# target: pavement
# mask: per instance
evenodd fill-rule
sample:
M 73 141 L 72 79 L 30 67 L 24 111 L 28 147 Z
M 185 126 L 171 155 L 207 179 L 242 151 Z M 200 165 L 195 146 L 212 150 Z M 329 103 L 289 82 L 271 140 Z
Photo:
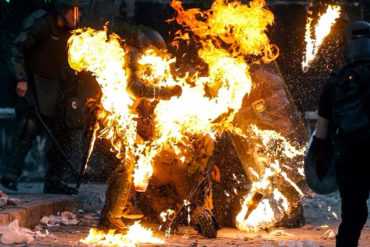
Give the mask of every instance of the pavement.
M 18 199 L 16 205 L 7 205 L 0 209 L 0 225 L 7 225 L 11 222 L 16 219 L 19 221 L 19 226 L 28 228 L 32 228 L 39 224 L 40 220 L 43 216 L 56 215 L 61 212 L 68 211 L 75 213 L 79 210 L 83 210 L 87 212 L 95 212 L 99 210 L 103 207 L 106 185 L 102 184 L 85 184 L 81 186 L 79 195 L 67 195 L 45 194 L 43 192 L 43 184 L 39 183 L 22 183 L 18 185 L 19 190 L 16 192 L 12 191 L 0 186 L 0 189 L 10 198 Z
M 35 237 L 35 240 L 28 244 L 6 245 L 0 243 L 0 247 L 7 246 L 49 246 L 102 246 L 93 244 L 82 244 L 80 240 L 86 238 L 90 229 L 97 226 L 100 211 L 103 205 L 106 185 L 100 184 L 84 184 L 81 188 L 79 194 L 71 196 L 42 194 L 42 184 L 31 183 L 27 184 L 20 184 L 21 193 L 10 192 L 0 187 L 10 198 L 15 198 L 21 200 L 17 206 L 6 206 L 0 210 L 0 226 L 9 224 L 13 219 L 18 219 L 21 226 L 29 228 L 35 232 L 39 230 L 48 234 L 42 237 Z M 304 207 L 304 212 L 307 224 L 301 228 L 291 229 L 268 229 L 257 232 L 244 232 L 234 228 L 221 228 L 216 239 L 208 239 L 198 235 L 192 227 L 184 226 L 179 227 L 179 234 L 167 236 L 158 230 L 159 226 L 144 221 L 140 223 L 153 231 L 155 236 L 164 240 L 166 244 L 140 244 L 140 246 L 190 246 L 194 247 L 207 246 L 249 246 L 282 247 L 286 246 L 317 247 L 335 247 L 335 238 L 324 235 L 329 231 L 336 233 L 340 220 L 340 201 L 337 192 L 327 196 L 316 195 L 305 200 Z M 45 226 L 38 225 L 42 216 L 56 215 L 58 213 L 66 210 L 77 214 L 78 223 L 70 225 L 61 224 Z M 361 235 L 360 247 L 370 246 L 370 221 L 369 219 Z

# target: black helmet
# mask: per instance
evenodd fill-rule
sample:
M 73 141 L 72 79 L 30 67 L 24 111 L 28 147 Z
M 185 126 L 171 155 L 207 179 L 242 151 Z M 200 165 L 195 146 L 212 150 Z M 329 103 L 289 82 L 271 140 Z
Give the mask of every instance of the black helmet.
M 140 49 L 145 49 L 151 46 L 153 46 L 162 51 L 164 51 L 167 49 L 166 44 L 163 38 L 160 34 L 160 33 L 152 29 L 148 29 L 148 30 L 141 31 L 138 33 L 137 40 L 138 44 Z
M 90 4 L 90 0 L 57 0 L 55 3 L 55 8 L 58 13 L 63 19 L 66 26 L 71 29 L 75 28 L 75 26 L 71 26 L 66 20 L 64 15 L 65 15 L 70 8 L 78 7 L 80 9 Z M 77 21 L 76 24 L 78 23 Z
M 84 7 L 90 4 L 91 1 L 89 0 L 57 0 L 55 4 L 55 6 L 57 9 L 63 7 Z
M 79 7 L 80 8 L 88 6 L 91 2 L 90 0 L 57 0 L 55 3 L 55 8 L 61 15 L 67 9 L 75 7 Z
M 358 61 L 366 60 L 370 60 L 370 23 L 363 21 L 355 21 L 348 24 L 345 29 L 344 34 L 344 57 L 347 63 L 350 63 Z

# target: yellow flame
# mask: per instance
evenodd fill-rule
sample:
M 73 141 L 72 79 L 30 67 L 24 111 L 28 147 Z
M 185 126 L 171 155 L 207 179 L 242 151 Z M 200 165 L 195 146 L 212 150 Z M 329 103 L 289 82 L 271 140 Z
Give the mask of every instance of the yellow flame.
M 249 134 L 251 139 L 257 138 L 262 145 L 263 149 L 259 153 L 260 157 L 255 161 L 261 163 L 264 169 L 260 175 L 250 167 L 251 173 L 254 177 L 249 179 L 252 183 L 250 192 L 245 196 L 242 204 L 242 208 L 236 218 L 237 226 L 239 229 L 249 231 L 255 231 L 267 227 L 271 227 L 285 215 L 290 213 L 291 204 L 290 206 L 288 200 L 279 190 L 279 186 L 274 182 L 274 178 L 280 177 L 292 186 L 302 196 L 304 195 L 300 188 L 295 184 L 282 167 L 283 167 L 279 160 L 289 161 L 297 157 L 303 157 L 305 148 L 303 147 L 298 149 L 294 146 L 285 138 L 275 131 L 269 130 L 262 130 L 254 125 L 250 125 L 250 130 Z M 247 218 L 245 220 L 253 195 L 257 192 L 263 194 L 263 199 Z
M 137 135 L 136 127 L 138 123 L 134 120 L 137 116 L 132 109 L 133 100 L 126 90 L 127 85 L 126 76 L 124 68 L 125 64 L 124 58 L 125 52 L 120 45 L 120 40 L 118 36 L 114 34 L 107 37 L 106 30 L 102 31 L 97 31 L 90 28 L 76 30 L 68 41 L 69 49 L 68 51 L 69 63 L 72 68 L 78 71 L 86 70 L 92 72 L 95 76 L 101 88 L 102 93 L 101 104 L 104 108 L 98 113 L 97 117 L 103 126 L 100 132 L 100 136 L 110 140 L 113 148 L 117 153 L 117 157 L 123 161 L 131 164 L 135 162 L 137 156 L 145 151 L 145 145 Z M 136 185 L 141 186 L 145 186 L 152 173 L 152 166 L 147 162 L 137 162 L 135 167 L 136 175 L 136 180 L 142 181 L 143 185 L 137 182 Z M 127 165 L 128 168 L 134 165 Z
M 273 24 L 273 14 L 264 8 L 264 1 L 255 0 L 248 6 L 239 2 L 227 3 L 216 1 L 209 10 L 203 12 L 195 9 L 183 10 L 179 1 L 173 1 L 172 5 L 178 12 L 177 20 L 186 28 L 189 24 L 193 32 L 201 40 L 202 46 L 198 53 L 200 58 L 208 65 L 208 76 L 188 75 L 182 79 L 171 74 L 170 66 L 176 60 L 168 54 L 160 53 L 153 50 L 146 51 L 140 58 L 142 78 L 148 85 L 163 86 L 182 85 L 182 96 L 159 102 L 155 110 L 155 134 L 150 142 L 143 142 L 136 133 L 136 124 L 134 120 L 137 116 L 132 108 L 132 100 L 125 90 L 127 85 L 123 57 L 125 53 L 120 47 L 118 36 L 112 35 L 107 38 L 105 32 L 89 29 L 76 31 L 69 41 L 69 60 L 71 67 L 78 71 L 85 69 L 92 72 L 97 78 L 103 92 L 102 103 L 103 109 L 98 116 L 104 125 L 100 135 L 110 140 L 118 157 L 129 163 L 134 163 L 135 169 L 134 180 L 135 186 L 146 187 L 149 179 L 153 172 L 152 167 L 156 157 L 163 149 L 172 150 L 184 164 L 191 161 L 193 152 L 186 152 L 185 149 L 189 148 L 191 136 L 197 135 L 214 138 L 216 133 L 220 134 L 226 129 L 233 129 L 232 121 L 236 113 L 241 107 L 243 97 L 251 91 L 251 79 L 249 73 L 249 66 L 245 60 L 245 56 L 258 55 L 266 62 L 275 59 L 279 51 L 271 45 L 265 32 L 268 25 Z M 196 26 L 180 19 L 186 18 L 189 12 L 194 15 L 206 13 L 209 19 L 198 21 Z M 221 37 L 222 41 L 229 45 L 226 49 L 216 41 L 217 37 Z M 223 8 L 228 8 L 230 22 L 224 22 L 227 14 Z M 212 29 L 205 35 L 199 29 L 203 30 Z
M 326 36 L 330 33 L 331 27 L 335 24 L 336 20 L 340 17 L 341 11 L 341 7 L 337 5 L 329 5 L 326 11 L 319 19 L 314 29 L 315 31 L 315 40 L 312 36 L 311 31 L 313 18 L 308 16 L 307 20 L 306 29 L 305 35 L 306 49 L 304 60 L 302 63 L 302 68 L 305 73 L 308 70 L 315 58 Z
M 233 125 L 234 117 L 241 107 L 243 98 L 251 92 L 250 64 L 246 60 L 257 62 L 261 59 L 265 62 L 270 62 L 278 56 L 278 48 L 270 44 L 266 33 L 267 27 L 273 23 L 273 14 L 264 8 L 265 2 L 261 0 L 251 1 L 249 5 L 236 1 L 229 3 L 220 0 L 216 0 L 210 9 L 204 11 L 197 9 L 184 10 L 179 1 L 173 1 L 171 4 L 178 13 L 176 19 L 187 31 L 179 32 L 176 40 L 197 40 L 202 45 L 197 54 L 208 67 L 208 75 L 187 74 L 183 77 L 178 77 L 171 72 L 175 59 L 169 54 L 153 50 L 144 51 L 139 61 L 141 77 L 149 86 L 168 86 L 181 85 L 182 95 L 166 101 L 159 101 L 155 109 L 155 132 L 150 141 L 144 142 L 137 133 L 137 115 L 133 106 L 133 97 L 126 92 L 127 84 L 125 70 L 124 49 L 121 48 L 119 37 L 113 34 L 107 37 L 106 31 L 97 31 L 90 28 L 76 30 L 69 40 L 69 62 L 72 68 L 78 71 L 87 70 L 94 74 L 101 88 L 102 94 L 101 103 L 102 107 L 97 116 L 100 126 L 99 136 L 109 140 L 119 159 L 134 167 L 134 186 L 145 188 L 153 172 L 153 166 L 157 156 L 164 150 L 173 152 L 181 163 L 191 163 L 195 152 L 199 152 L 191 143 L 195 139 L 211 140 L 226 130 L 245 136 L 243 131 Z M 259 130 L 256 126 L 251 126 L 248 132 L 264 146 L 265 152 L 259 157 L 259 161 L 267 165 L 263 174 L 257 174 L 250 193 L 261 191 L 265 196 L 261 203 L 245 222 L 242 215 L 237 217 L 238 226 L 243 229 L 265 225 L 280 218 L 271 209 L 271 201 L 278 201 L 280 211 L 285 213 L 289 211 L 286 199 L 271 182 L 271 177 L 280 175 L 289 182 L 294 185 L 275 157 L 280 155 L 290 160 L 303 153 L 276 132 Z M 114 234 L 103 235 L 92 229 L 91 242 L 104 241 L 114 243 L 116 236 L 119 242 L 124 236 L 118 237 Z M 245 196 L 245 201 L 241 215 L 246 211 L 247 203 L 253 194 Z M 259 216 L 262 221 L 249 222 Z
M 154 237 L 152 231 L 145 228 L 141 226 L 139 222 L 135 222 L 133 225 L 128 228 L 128 232 L 125 234 L 115 233 L 115 231 L 111 230 L 107 233 L 98 230 L 93 228 L 89 230 L 89 235 L 85 238 L 79 241 L 85 244 L 90 244 L 108 246 L 138 246 L 138 244 L 153 243 L 160 244 L 164 244 L 165 242 L 164 240 Z

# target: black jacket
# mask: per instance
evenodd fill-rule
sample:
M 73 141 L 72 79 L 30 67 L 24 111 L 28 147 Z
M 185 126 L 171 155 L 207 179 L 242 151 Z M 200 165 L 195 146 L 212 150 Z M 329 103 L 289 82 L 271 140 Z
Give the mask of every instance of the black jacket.
M 42 10 L 38 10 L 31 14 L 24 22 L 22 30 L 13 42 L 12 51 L 10 62 L 10 66 L 15 82 L 27 81 L 29 90 L 28 93 L 35 97 L 41 114 L 50 117 L 54 117 L 57 111 L 57 107 L 61 102 L 61 87 L 65 86 L 60 84 L 58 79 L 62 70 L 68 67 L 67 52 L 67 43 L 70 33 L 68 29 L 57 26 L 57 13 L 53 11 L 51 12 L 46 12 Z

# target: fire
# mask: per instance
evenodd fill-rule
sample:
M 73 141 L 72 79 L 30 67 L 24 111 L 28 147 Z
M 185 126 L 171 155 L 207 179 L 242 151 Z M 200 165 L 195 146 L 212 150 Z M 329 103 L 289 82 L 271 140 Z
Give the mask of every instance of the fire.
M 238 1 L 231 2 L 220 0 L 214 2 L 209 10 L 202 11 L 199 9 L 194 9 L 184 10 L 180 1 L 172 0 L 171 6 L 179 13 L 175 20 L 183 26 L 185 30 L 189 30 L 202 40 L 212 40 L 215 44 L 209 42 L 203 43 L 203 48 L 208 49 L 214 48 L 219 49 L 222 45 L 221 41 L 229 45 L 228 50 L 232 56 L 249 55 L 254 55 L 258 56 L 262 55 L 262 59 L 268 63 L 278 57 L 278 48 L 274 45 L 270 44 L 266 32 L 266 28 L 274 23 L 274 16 L 272 12 L 266 9 L 264 0 L 254 0 L 250 2 L 249 6 Z M 180 30 L 179 35 L 184 33 Z M 180 39 L 184 35 L 180 35 Z
M 100 136 L 110 140 L 113 148 L 117 153 L 117 157 L 123 161 L 132 164 L 135 160 L 137 155 L 145 149 L 145 145 L 137 135 L 135 118 L 137 115 L 132 109 L 133 100 L 126 90 L 127 82 L 124 67 L 124 62 L 125 51 L 121 48 L 119 37 L 113 34 L 107 37 L 106 30 L 99 31 L 89 28 L 76 30 L 68 42 L 69 47 L 68 54 L 70 66 L 77 71 L 87 70 L 92 72 L 100 85 L 102 93 L 101 104 L 103 109 L 97 114 L 97 119 L 102 123 L 103 127 L 100 131 Z M 152 167 L 146 162 L 138 162 L 135 167 L 136 171 L 141 171 L 135 173 L 136 177 L 143 183 L 148 180 L 152 173 Z M 143 185 L 139 183 L 135 185 Z
M 177 159 L 183 163 L 190 163 L 196 150 L 191 141 L 197 138 L 211 140 L 225 131 L 230 131 L 248 138 L 259 140 L 265 151 L 258 160 L 265 165 L 264 174 L 255 172 L 256 176 L 250 194 L 245 197 L 244 207 L 237 220 L 240 228 L 244 229 L 253 226 L 270 223 L 278 218 L 271 206 L 272 201 L 278 201 L 280 210 L 288 213 L 289 207 L 287 200 L 271 182 L 272 177 L 281 176 L 299 190 L 283 169 L 276 156 L 283 156 L 287 159 L 292 159 L 302 153 L 276 132 L 259 130 L 256 126 L 250 126 L 249 130 L 242 130 L 233 124 L 234 117 L 241 107 L 243 98 L 250 93 L 252 86 L 251 76 L 249 71 L 251 63 L 270 62 L 278 57 L 279 51 L 275 45 L 270 44 L 266 31 L 274 21 L 273 13 L 265 8 L 265 0 L 252 0 L 249 5 L 237 1 L 229 2 L 216 0 L 209 10 L 192 9 L 184 10 L 180 1 L 173 0 L 171 5 L 177 12 L 176 21 L 183 26 L 183 30 L 177 32 L 174 45 L 182 39 L 200 43 L 198 54 L 207 69 L 207 74 L 197 72 L 180 77 L 174 74 L 172 69 L 176 60 L 169 54 L 152 49 L 143 51 L 139 61 L 141 77 L 149 86 L 169 86 L 180 85 L 182 89 L 181 97 L 174 97 L 167 101 L 159 101 L 155 109 L 155 132 L 150 141 L 144 141 L 137 133 L 137 113 L 135 112 L 133 96 L 126 91 L 127 81 L 125 70 L 125 50 L 120 46 L 121 40 L 117 35 L 113 34 L 108 37 L 106 31 L 99 31 L 89 28 L 76 30 L 68 42 L 69 47 L 68 54 L 70 66 L 77 71 L 87 70 L 95 75 L 102 91 L 101 108 L 97 115 L 99 126 L 99 136 L 109 140 L 118 158 L 133 169 L 135 187 L 141 187 L 144 191 L 153 172 L 153 166 L 159 154 L 164 150 L 174 153 Z M 130 237 L 130 232 L 125 236 L 113 233 L 105 234 L 92 229 L 88 237 L 84 240 L 88 243 L 115 244 Z M 244 219 L 248 203 L 255 192 L 260 192 L 264 197 L 245 222 Z M 142 231 L 136 222 L 131 231 Z
M 250 93 L 252 83 L 249 72 L 250 65 L 245 61 L 245 56 L 260 56 L 266 63 L 278 57 L 278 50 L 276 46 L 270 44 L 266 32 L 267 26 L 273 24 L 273 14 L 264 8 L 264 1 L 252 1 L 249 6 L 236 1 L 228 3 L 216 0 L 209 10 L 190 9 L 184 10 L 180 1 L 174 1 L 170 4 L 177 12 L 176 21 L 183 26 L 183 30 L 178 32 L 174 44 L 182 39 L 187 40 L 191 37 L 200 42 L 201 47 L 198 51 L 198 55 L 208 67 L 208 76 L 194 75 L 176 79 L 183 90 L 181 97 L 159 102 L 155 110 L 156 120 L 156 138 L 151 145 L 157 150 L 171 149 L 180 156 L 182 151 L 177 144 L 189 145 L 189 136 L 208 134 L 212 138 L 226 130 L 235 131 L 232 121 L 240 108 L 245 95 Z M 183 163 L 189 162 L 191 158 L 183 154 Z M 166 85 L 174 85 L 171 78 Z
M 337 5 L 329 5 L 325 13 L 321 15 L 315 27 L 315 39 L 313 39 L 311 33 L 313 17 L 308 17 L 307 20 L 305 36 L 306 47 L 306 51 L 304 59 L 302 63 L 302 68 L 305 73 L 308 70 L 315 58 L 326 36 L 330 33 L 331 27 L 335 24 L 336 20 L 340 17 L 341 11 L 341 7 Z
M 89 235 L 85 238 L 79 241 L 85 244 L 90 244 L 108 246 L 137 246 L 140 244 L 148 243 L 165 244 L 164 240 L 154 237 L 152 231 L 144 228 L 137 222 L 135 222 L 134 225 L 130 226 L 126 234 L 115 233 L 115 231 L 111 230 L 107 233 L 98 230 L 93 228 L 89 230 Z
M 252 182 L 250 192 L 245 196 L 242 204 L 242 208 L 236 218 L 237 226 L 240 230 L 255 231 L 264 228 L 271 227 L 285 215 L 290 213 L 290 206 L 288 200 L 279 190 L 278 185 L 275 185 L 277 178 L 282 178 L 294 188 L 302 197 L 304 194 L 298 186 L 297 186 L 283 169 L 284 165 L 279 160 L 290 161 L 299 156 L 303 157 L 305 148 L 296 149 L 288 140 L 275 131 L 269 130 L 261 130 L 255 125 L 250 126 L 249 138 L 255 140 L 257 146 L 259 142 L 261 146 L 256 162 L 262 167 L 263 171 L 256 172 L 250 167 L 251 173 L 255 176 L 249 180 Z M 261 194 L 259 200 L 255 195 Z

